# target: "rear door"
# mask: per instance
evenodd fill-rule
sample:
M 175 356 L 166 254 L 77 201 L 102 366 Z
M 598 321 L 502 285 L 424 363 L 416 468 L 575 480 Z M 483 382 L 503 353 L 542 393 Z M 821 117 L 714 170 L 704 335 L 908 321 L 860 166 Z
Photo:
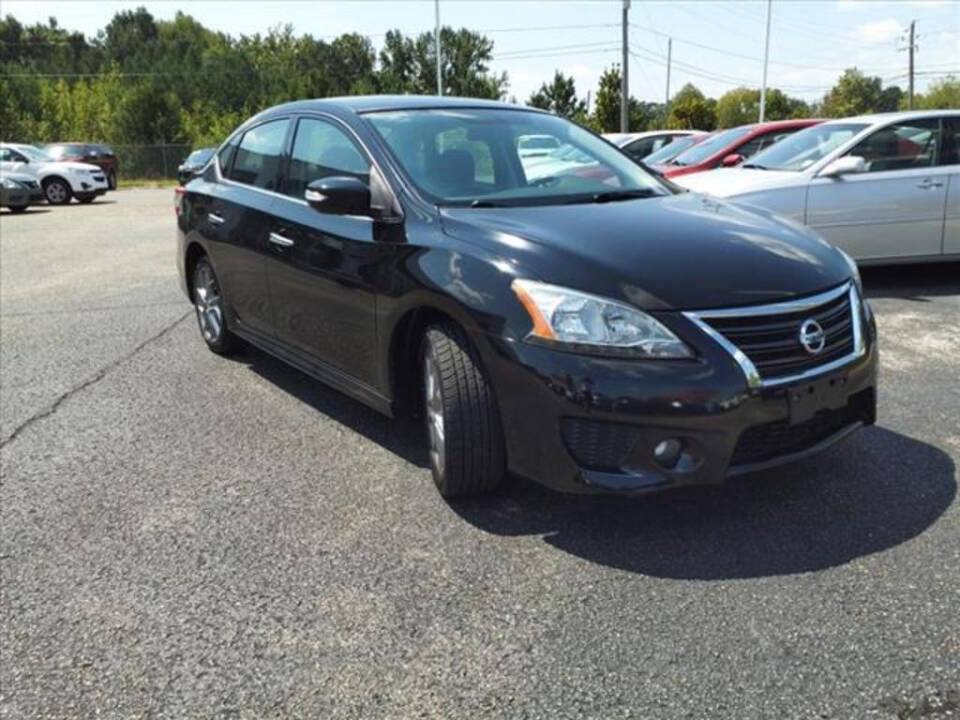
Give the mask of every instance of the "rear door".
M 944 214 L 943 253 L 949 255 L 960 255 L 960 115 L 942 118 L 941 163 L 944 169 L 944 179 L 947 184 Z
M 872 132 L 846 154 L 863 157 L 866 162 L 866 172 L 833 178 L 814 177 L 808 189 L 806 224 L 859 260 L 928 256 L 941 254 L 949 169 L 939 164 L 940 121 L 937 117 L 891 124 Z
M 324 214 L 310 207 L 303 198 L 307 185 L 317 179 L 334 176 L 353 176 L 370 185 L 371 164 L 365 153 L 346 128 L 335 119 L 325 116 L 301 116 L 297 121 L 282 190 L 285 197 L 278 198 L 272 210 L 272 223 L 267 234 L 270 242 L 268 273 L 278 339 L 294 349 L 371 385 L 376 381 L 376 336 L 374 284 L 381 255 L 391 252 L 386 244 L 374 241 L 372 218 Z
M 291 123 L 289 117 L 270 120 L 248 129 L 236 141 L 225 146 L 219 156 L 221 179 L 204 191 L 206 207 L 196 209 L 200 214 L 196 221 L 211 253 L 213 264 L 229 306 L 232 320 L 239 321 L 240 328 L 269 336 L 274 335 L 274 322 L 267 280 L 266 261 L 270 249 L 268 238 L 280 174 L 280 164 Z

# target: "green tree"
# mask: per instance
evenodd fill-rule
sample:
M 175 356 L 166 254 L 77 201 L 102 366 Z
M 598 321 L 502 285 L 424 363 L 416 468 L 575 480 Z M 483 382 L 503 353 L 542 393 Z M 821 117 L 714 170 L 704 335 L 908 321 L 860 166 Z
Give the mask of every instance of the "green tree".
M 594 107 L 592 122 L 593 127 L 601 132 L 617 132 L 620 128 L 621 84 L 621 73 L 618 64 L 604 70 L 600 77 Z
M 915 107 L 925 109 L 953 109 L 960 108 L 960 79 L 953 75 L 949 75 L 932 83 L 925 94 L 915 96 Z M 906 107 L 907 99 L 901 98 L 901 107 Z
M 573 77 L 566 77 L 557 69 L 551 82 L 542 84 L 539 90 L 531 95 L 527 103 L 528 105 L 553 112 L 560 116 L 568 118 L 581 115 L 586 112 L 586 102 L 577 98 L 575 84 Z
M 759 118 L 760 90 L 743 87 L 739 87 L 725 93 L 716 102 L 717 127 L 725 128 L 757 122 Z M 810 116 L 810 107 L 802 100 L 790 97 L 777 88 L 771 88 L 767 90 L 765 110 L 765 120 L 780 120 Z
M 689 129 L 712 130 L 717 126 L 717 120 L 716 101 L 708 98 L 697 88 L 692 83 L 687 83 L 672 98 L 669 107 L 669 112 L 666 122 L 667 127 L 673 129 Z
M 868 77 L 855 67 L 846 70 L 836 83 L 825 96 L 822 103 L 821 112 L 827 117 L 844 117 L 863 114 L 877 111 L 881 107 L 882 81 L 880 77 Z

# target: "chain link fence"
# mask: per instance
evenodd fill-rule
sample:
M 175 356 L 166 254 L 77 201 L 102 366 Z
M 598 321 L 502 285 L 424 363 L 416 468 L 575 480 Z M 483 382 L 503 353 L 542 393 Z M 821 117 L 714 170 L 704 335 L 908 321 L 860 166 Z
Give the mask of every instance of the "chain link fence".
M 120 179 L 122 183 L 122 178 L 153 179 L 175 179 L 178 167 L 194 148 L 188 144 L 162 144 L 160 145 L 112 145 L 117 158 Z

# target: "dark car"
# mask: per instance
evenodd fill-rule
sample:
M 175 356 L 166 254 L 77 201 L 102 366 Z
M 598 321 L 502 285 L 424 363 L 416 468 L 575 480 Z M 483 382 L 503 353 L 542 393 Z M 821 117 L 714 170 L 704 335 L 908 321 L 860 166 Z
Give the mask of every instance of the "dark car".
M 664 177 L 672 178 L 721 167 L 733 167 L 739 165 L 752 156 L 800 130 L 823 122 L 818 119 L 797 119 L 750 124 L 717 131 L 707 138 L 663 164 L 647 163 Z
M 177 177 L 180 184 L 183 185 L 193 178 L 207 163 L 216 151 L 216 148 L 201 148 L 191 152 L 183 162 L 178 166 L 177 173 Z
M 24 212 L 31 204 L 37 204 L 44 201 L 44 194 L 37 180 L 30 176 L 26 175 L 10 173 L 2 173 L 0 177 L 0 207 L 5 207 L 14 213 Z
M 230 353 L 244 340 L 390 416 L 423 411 L 434 480 L 445 497 L 492 490 L 509 471 L 570 492 L 632 492 L 718 482 L 729 476 L 773 466 L 820 450 L 875 419 L 876 331 L 853 261 L 803 227 L 780 218 L 671 188 L 598 136 L 562 118 L 527 108 L 480 100 L 403 96 L 302 101 L 268 109 L 237 128 L 202 174 L 176 192 L 179 276 L 195 308 L 202 337 L 213 352 Z M 545 134 L 594 158 L 604 173 L 561 173 L 526 180 L 516 140 Z
M 111 146 L 98 143 L 68 142 L 47 144 L 44 148 L 47 153 L 59 161 L 71 161 L 87 163 L 100 167 L 104 172 L 110 190 L 115 190 L 117 186 L 118 163 L 115 152 Z

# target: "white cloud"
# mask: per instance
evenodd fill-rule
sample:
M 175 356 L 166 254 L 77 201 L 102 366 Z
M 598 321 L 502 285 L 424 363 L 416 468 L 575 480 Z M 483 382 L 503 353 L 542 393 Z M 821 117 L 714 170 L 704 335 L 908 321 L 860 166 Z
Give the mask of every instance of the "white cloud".
M 904 29 L 904 25 L 896 19 L 892 18 L 887 19 L 872 21 L 857 25 L 849 34 L 851 41 L 855 42 L 876 43 L 888 41 L 893 42 L 898 38 Z

